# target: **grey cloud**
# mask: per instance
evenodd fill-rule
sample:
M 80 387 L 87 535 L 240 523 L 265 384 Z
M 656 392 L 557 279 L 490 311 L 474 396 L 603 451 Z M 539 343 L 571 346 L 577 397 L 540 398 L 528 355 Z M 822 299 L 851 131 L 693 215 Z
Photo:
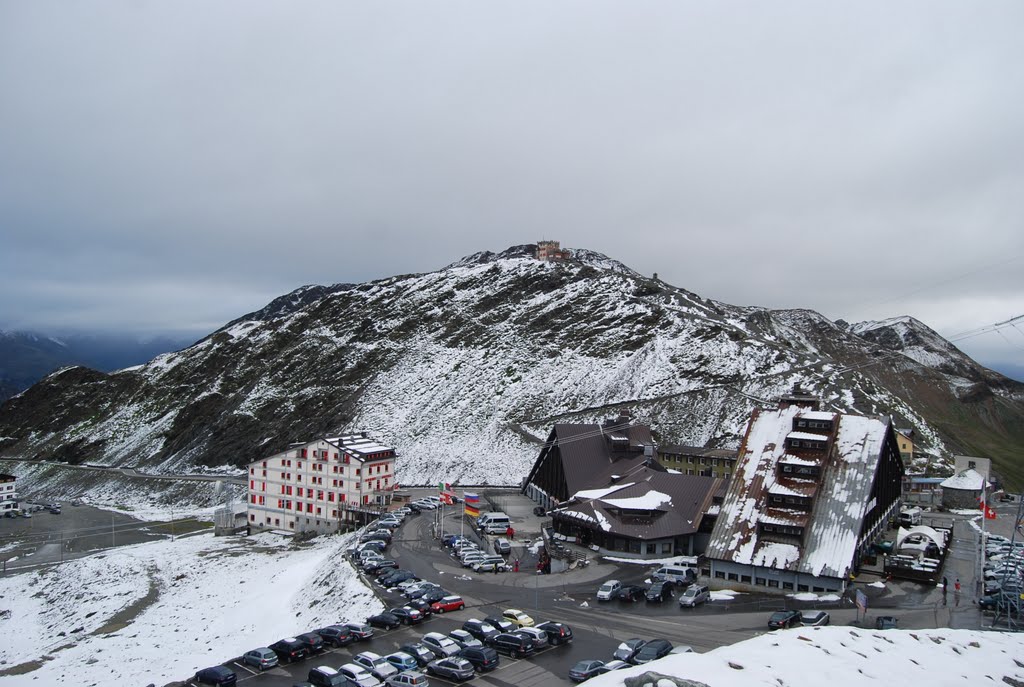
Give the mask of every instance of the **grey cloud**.
M 816 3 L 662 4 L 571 3 L 435 4 L 121 3 L 86 7 L 7 3 L 0 8 L 0 222 L 3 226 L 0 323 L 77 321 L 102 327 L 196 328 L 224 322 L 300 284 L 359 280 L 438 268 L 468 253 L 546 238 L 597 250 L 711 298 L 742 304 L 814 308 L 833 318 L 878 318 L 908 312 L 950 335 L 970 317 L 1008 317 L 1024 298 L 1020 266 L 998 267 L 946 285 L 943 280 L 1024 252 L 1021 223 L 1024 48 L 1018 34 L 1024 10 L 1017 2 L 861 4 L 841 10 Z M 999 305 L 966 308 L 963 300 Z M 1007 346 L 992 355 L 1020 356 Z

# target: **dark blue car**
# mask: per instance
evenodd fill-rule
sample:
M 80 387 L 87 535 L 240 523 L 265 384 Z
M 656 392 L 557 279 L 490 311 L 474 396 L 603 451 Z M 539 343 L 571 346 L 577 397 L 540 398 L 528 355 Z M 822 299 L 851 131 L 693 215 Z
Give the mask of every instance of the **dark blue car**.
M 235 673 L 229 669 L 223 666 L 216 666 L 203 669 L 196 673 L 194 681 L 199 684 L 204 684 L 215 685 L 219 687 L 230 686 L 236 685 L 237 677 Z

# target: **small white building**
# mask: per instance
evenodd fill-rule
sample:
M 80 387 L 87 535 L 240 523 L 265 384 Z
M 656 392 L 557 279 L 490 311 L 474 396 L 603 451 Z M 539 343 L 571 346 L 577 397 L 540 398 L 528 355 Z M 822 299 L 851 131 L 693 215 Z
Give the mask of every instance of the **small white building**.
M 981 473 L 972 468 L 967 468 L 946 479 L 941 483 L 942 495 L 942 504 L 945 508 L 958 509 L 979 509 L 981 496 L 987 485 L 985 478 Z
M 0 474 L 0 512 L 4 512 L 18 509 L 18 503 L 16 483 L 16 476 L 7 474 Z
M 364 522 L 388 508 L 397 485 L 395 470 L 396 451 L 371 439 L 364 434 L 352 434 L 293 444 L 285 451 L 249 464 L 249 480 L 247 521 L 250 528 L 275 529 L 296 532 L 316 531 L 321 533 L 336 532 L 350 524 Z

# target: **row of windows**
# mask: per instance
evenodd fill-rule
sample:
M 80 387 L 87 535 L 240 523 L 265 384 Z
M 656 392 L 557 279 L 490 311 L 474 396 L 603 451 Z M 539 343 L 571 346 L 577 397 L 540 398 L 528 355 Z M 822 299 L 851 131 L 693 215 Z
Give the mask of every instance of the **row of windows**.
M 366 475 L 387 474 L 391 471 L 389 462 L 366 467 Z M 333 465 L 331 473 L 345 475 L 344 466 Z M 323 472 L 325 467 L 322 464 L 311 464 L 312 471 Z M 291 472 L 280 472 L 281 479 L 291 479 Z M 362 473 L 362 468 L 355 468 L 355 475 L 359 477 Z M 261 469 L 261 476 L 267 477 L 267 469 Z M 255 476 L 256 468 L 252 467 L 250 470 L 250 475 Z M 282 460 L 282 467 L 291 467 L 291 461 L 288 461 L 286 466 Z M 298 462 L 295 469 L 302 470 L 302 463 Z M 296 480 L 301 482 L 302 478 L 301 474 L 296 474 Z
M 716 478 L 718 477 L 729 478 L 731 473 L 728 471 L 722 471 L 720 474 L 718 470 L 706 471 L 696 471 L 693 469 L 687 469 L 685 474 L 689 475 L 693 475 L 710 476 Z
M 804 449 L 823 450 L 827 448 L 827 441 L 822 441 L 792 438 L 787 440 L 788 446 L 795 449 L 804 448 Z
M 761 532 L 768 533 L 779 534 L 802 537 L 804 532 L 804 528 L 796 526 L 765 524 L 761 524 Z
M 721 571 L 716 571 L 714 575 L 715 579 L 727 579 L 731 581 L 737 581 L 742 583 L 774 588 L 781 588 L 785 590 L 794 590 L 794 583 L 770 578 L 754 577 L 752 584 L 750 575 L 740 575 L 736 573 L 725 573 Z M 820 592 L 833 591 L 823 587 L 817 586 L 811 586 L 804 584 L 796 584 L 796 591 L 801 592 Z
M 724 466 L 729 466 L 733 461 L 726 459 L 699 457 L 696 462 L 701 465 L 708 465 L 719 466 L 719 459 Z M 683 456 L 663 456 L 664 462 L 668 462 L 683 463 Z M 686 456 L 685 464 L 694 464 L 695 460 L 693 456 Z
M 806 428 L 827 430 L 831 431 L 833 424 L 831 420 L 809 420 L 801 418 L 796 419 L 796 427 L 801 429 Z

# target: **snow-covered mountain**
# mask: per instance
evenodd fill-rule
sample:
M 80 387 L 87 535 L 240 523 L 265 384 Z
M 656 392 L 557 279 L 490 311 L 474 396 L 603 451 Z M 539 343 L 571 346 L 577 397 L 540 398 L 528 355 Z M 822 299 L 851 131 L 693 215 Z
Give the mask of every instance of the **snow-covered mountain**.
M 919 447 L 941 455 L 953 450 L 991 455 L 1008 474 L 1016 470 L 1012 449 L 1024 436 L 1024 386 L 981 367 L 915 320 L 849 326 L 809 311 L 734 307 L 642 275 L 603 255 L 580 249 L 564 264 L 535 261 L 533 245 L 469 256 L 441 270 L 362 283 L 305 287 L 231 323 L 185 350 L 159 356 L 145 365 L 108 374 L 77 367 L 58 371 L 0 408 L 0 456 L 142 466 L 167 472 L 243 464 L 284 448 L 289 442 L 344 430 L 364 430 L 399 449 L 402 481 L 515 484 L 523 477 L 552 421 L 595 421 L 627 406 L 638 420 L 649 422 L 662 442 L 735 445 L 751 409 L 799 385 L 820 395 L 828 408 L 895 415 L 898 425 L 917 429 Z

